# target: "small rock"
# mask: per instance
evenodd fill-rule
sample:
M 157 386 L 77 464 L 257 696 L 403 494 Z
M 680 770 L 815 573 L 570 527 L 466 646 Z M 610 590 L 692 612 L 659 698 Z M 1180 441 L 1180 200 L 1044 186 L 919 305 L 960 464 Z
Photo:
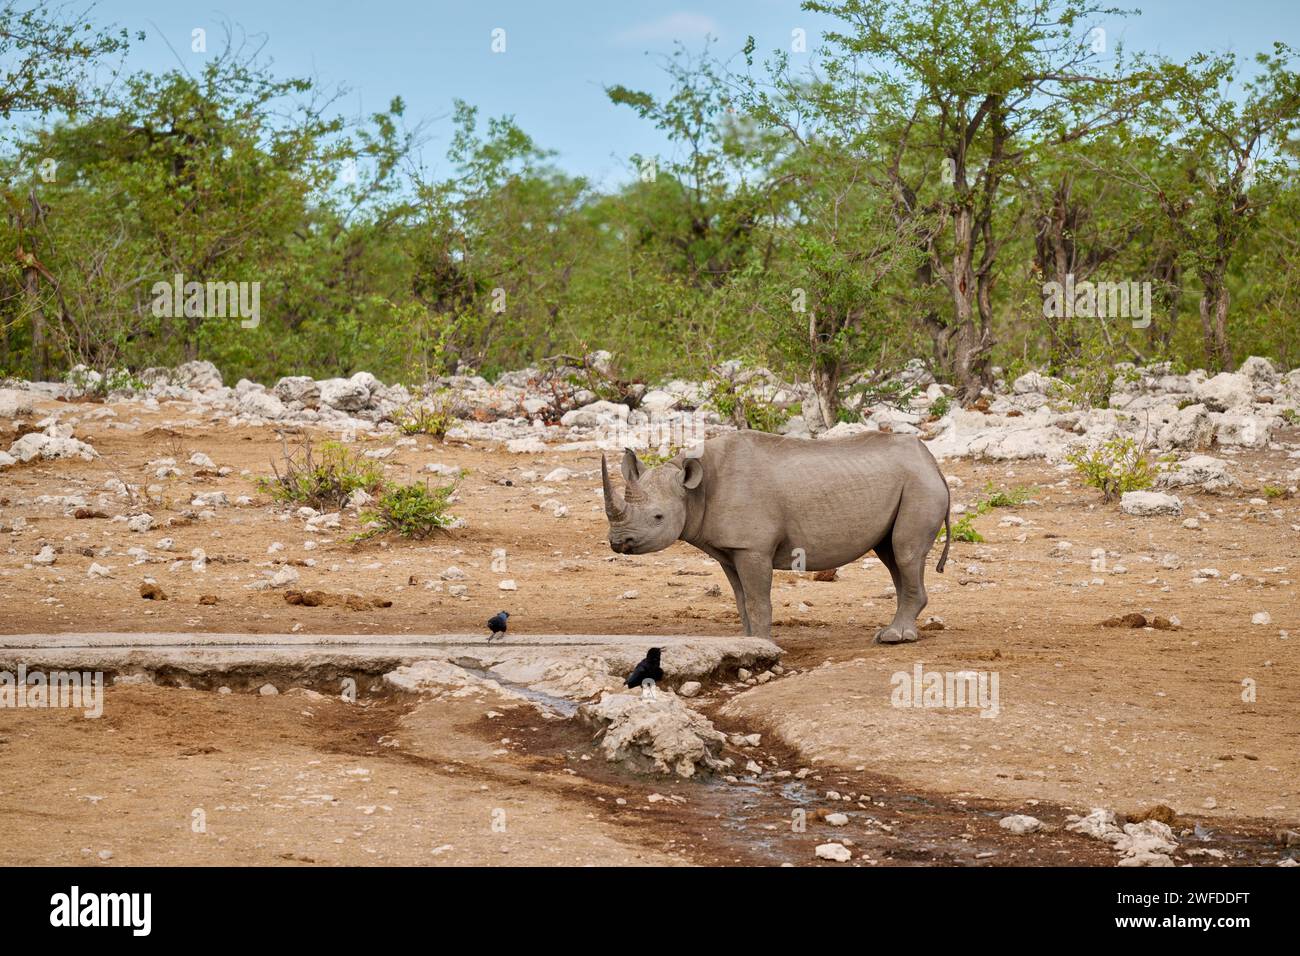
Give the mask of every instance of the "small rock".
M 138 514 L 130 517 L 127 522 L 128 530 L 138 533 L 143 533 L 149 531 L 153 526 L 154 521 L 151 515 L 147 514 Z
M 1132 491 L 1122 494 L 1120 505 L 1121 511 L 1126 514 L 1136 516 L 1176 515 L 1182 513 L 1182 502 L 1178 497 L 1160 492 L 1142 491 Z
M 816 858 L 828 860 L 836 862 L 846 862 L 850 860 L 852 856 L 851 851 L 841 844 L 837 843 L 827 843 L 816 846 L 815 853 Z
M 1044 824 L 1036 818 L 1028 815 L 1017 814 L 1004 817 L 999 822 L 1000 827 L 1007 830 L 1016 835 L 1024 835 L 1042 830 Z

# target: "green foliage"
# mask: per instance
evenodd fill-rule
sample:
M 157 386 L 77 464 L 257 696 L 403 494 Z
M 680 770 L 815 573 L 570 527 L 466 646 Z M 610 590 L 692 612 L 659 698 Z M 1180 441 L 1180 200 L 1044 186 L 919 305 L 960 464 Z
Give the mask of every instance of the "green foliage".
M 1152 460 L 1144 445 L 1128 436 L 1116 436 L 1091 449 L 1078 445 L 1067 454 L 1067 461 L 1075 466 L 1076 472 L 1086 485 L 1100 490 L 1104 501 L 1110 502 L 1130 491 L 1144 490 L 1151 487 L 1169 459 Z
M 85 107 L 93 95 L 88 78 L 97 61 L 107 56 L 125 52 L 129 39 L 127 31 L 96 30 L 84 17 L 84 11 L 38 0 L 22 7 L 9 1 L 0 6 L 0 107 L 0 119 L 9 120 L 14 113 L 33 113 L 43 116 L 56 112 L 74 112 Z
M 383 380 L 422 384 L 459 371 L 486 375 L 606 348 L 619 356 L 617 372 L 582 367 L 571 384 L 613 401 L 632 401 L 634 383 L 697 376 L 735 356 L 813 388 L 824 424 L 855 419 L 848 406 L 907 400 L 883 391 L 902 364 L 918 354 L 969 403 L 992 378 L 991 367 L 1047 369 L 1064 382 L 1051 401 L 1077 408 L 1105 407 L 1116 360 L 1225 368 L 1247 353 L 1300 364 L 1300 248 L 1293 239 L 1300 208 L 1300 77 L 1292 50 L 1278 43 L 1249 66 L 1234 54 L 1196 54 L 1184 62 L 1091 47 L 1091 26 L 1119 15 L 1090 0 L 810 0 L 807 9 L 826 18 L 825 42 L 805 58 L 777 52 L 758 65 L 752 40 L 741 64 L 678 49 L 653 93 L 613 83 L 605 94 L 668 140 L 666 156 L 635 156 L 622 185 L 598 186 L 557 167 L 555 156 L 510 117 L 483 117 L 472 104 L 454 101 L 446 153 L 426 164 L 400 96 L 372 115 L 345 122 L 323 107 L 332 93 L 228 47 L 188 70 L 118 72 L 127 37 L 60 6 L 0 4 L 0 117 L 30 116 L 1 146 L 0 376 L 49 377 L 79 362 L 102 373 L 210 358 L 228 379 L 372 372 Z M 1151 325 L 1113 316 L 1045 314 L 1044 283 L 1075 280 L 1151 282 Z M 255 328 L 227 316 L 155 313 L 152 288 L 180 274 L 186 281 L 259 283 L 261 320 Z M 784 416 L 733 386 L 714 384 L 710 402 L 732 421 L 771 431 Z M 58 164 L 50 178 L 34 172 L 47 160 Z
M 1090 409 L 1107 406 L 1116 372 L 1110 362 L 1096 361 L 1086 367 L 1072 370 L 1060 379 L 1053 382 L 1049 388 L 1048 397 L 1056 408 Z
M 318 510 L 340 509 L 355 491 L 361 490 L 369 494 L 378 493 L 384 482 L 382 466 L 338 442 L 324 442 L 317 453 L 310 439 L 305 439 L 297 449 L 291 451 L 285 446 L 280 463 L 272 462 L 273 475 L 258 480 L 259 489 L 270 494 L 276 502 L 309 506 Z
M 934 418 L 941 418 L 945 416 L 951 408 L 952 398 L 947 395 L 942 395 L 931 404 L 929 411 Z
M 1276 499 L 1288 497 L 1288 493 L 1287 489 L 1279 486 L 1265 485 L 1262 490 L 1265 497 L 1269 499 Z
M 751 382 L 738 382 L 716 374 L 705 383 L 706 395 L 705 404 L 725 419 L 741 427 L 774 434 L 789 417 L 785 411 L 757 394 L 755 385 Z
M 984 515 L 996 508 L 1017 507 L 1029 501 L 1034 489 L 1030 487 L 1019 487 L 1009 491 L 998 488 L 990 481 L 984 487 L 982 496 L 964 512 L 960 519 L 951 525 L 951 535 L 954 540 L 981 544 L 985 539 L 975 528 L 973 523 L 975 519 Z M 938 537 L 943 538 L 942 529 Z
M 637 455 L 645 465 L 652 467 L 663 464 L 672 460 L 686 449 L 676 445 L 669 445 L 664 451 L 648 450 Z
M 441 441 L 458 420 L 452 415 L 451 396 L 447 390 L 436 391 L 428 397 L 415 400 L 394 412 L 392 419 L 399 431 L 408 436 L 417 435 L 427 435 Z
M 951 525 L 951 536 L 953 540 L 971 543 L 981 543 L 985 541 L 984 537 L 974 528 L 973 523 L 974 518 L 978 517 L 982 512 L 969 511 Z
M 456 489 L 455 484 L 433 488 L 427 482 L 388 487 L 382 490 L 370 507 L 361 513 L 361 519 L 370 526 L 356 538 L 364 539 L 394 532 L 404 538 L 423 539 L 446 528 L 456 520 L 448 511 L 450 500 Z
M 67 382 L 81 395 L 102 398 L 112 393 L 125 391 L 134 392 L 144 391 L 147 387 L 141 379 L 126 369 L 111 369 L 104 373 L 97 373 L 82 366 L 76 366 L 67 375 Z
M 984 496 L 980 504 L 988 506 L 982 510 L 1005 507 L 1017 507 L 1027 502 L 1030 498 L 1034 489 L 1030 487 L 1021 487 L 1008 491 L 996 488 L 991 481 L 984 486 Z

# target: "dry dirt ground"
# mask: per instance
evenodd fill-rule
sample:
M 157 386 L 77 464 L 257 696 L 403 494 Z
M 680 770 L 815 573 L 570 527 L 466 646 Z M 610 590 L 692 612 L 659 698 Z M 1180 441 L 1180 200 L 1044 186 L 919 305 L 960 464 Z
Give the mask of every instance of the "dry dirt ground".
M 1300 508 L 1293 496 L 1265 497 L 1297 468 L 1284 449 L 1230 457 L 1244 488 L 1229 495 L 1183 494 L 1183 517 L 1128 518 L 1055 465 L 946 461 L 957 503 L 973 501 L 986 485 L 1033 488 L 1030 502 L 975 519 L 984 543 L 955 543 L 946 574 L 929 573 L 930 614 L 942 620 L 916 644 L 881 648 L 870 637 L 894 612 L 886 570 L 871 558 L 842 569 L 833 583 L 778 571 L 774 588 L 774 637 L 794 673 L 753 688 L 706 688 L 708 712 L 724 730 L 763 733 L 763 745 L 733 756 L 811 775 L 750 786 L 630 778 L 602 765 L 585 731 L 479 694 L 434 703 L 368 693 L 355 705 L 297 689 L 272 697 L 139 685 L 111 687 L 100 720 L 65 710 L 0 710 L 0 863 L 517 864 L 813 863 L 812 847 L 832 836 L 853 840 L 864 863 L 1114 863 L 1110 848 L 1059 829 L 1067 813 L 1102 806 L 1129 813 L 1164 803 L 1236 863 L 1273 863 L 1286 854 L 1274 832 L 1300 824 Z M 346 513 L 341 530 L 309 533 L 255 486 L 282 450 L 276 431 L 212 423 L 193 407 L 167 402 L 157 414 L 119 404 L 116 421 L 139 421 L 135 432 L 83 420 L 75 433 L 99 449 L 101 460 L 22 464 L 0 473 L 0 630 L 7 633 L 78 631 L 208 631 L 378 633 L 475 631 L 503 607 L 517 632 L 727 634 L 739 621 L 721 569 L 685 544 L 653 556 L 614 556 L 605 543 L 596 454 L 573 452 L 531 456 L 423 438 L 385 460 L 388 476 L 409 481 L 430 461 L 467 468 L 454 509 L 468 527 L 430 541 L 351 541 L 359 521 Z M 892 676 L 923 670 L 997 674 L 999 711 L 894 707 Z M 38 495 L 97 495 L 108 478 L 161 487 L 162 502 L 135 509 L 118 500 L 103 518 L 74 519 Z M 286 561 L 301 574 L 297 587 L 392 600 L 391 607 L 289 606 L 282 591 L 247 589 Z M 830 789 L 850 798 L 853 826 L 835 832 L 815 818 Z M 219 490 L 255 503 L 187 519 L 192 494 Z M 1015 838 L 996 827 L 1003 813 L 1031 813 L 1054 827 L 1050 834 Z M 1177 620 L 1174 630 L 1101 626 L 1101 621 L 1134 612 Z M 438 574 L 452 563 L 467 572 L 468 596 L 451 597 Z M 110 516 L 148 509 L 157 527 L 135 534 Z M 579 475 L 551 486 L 524 478 L 563 465 Z M 196 451 L 233 470 L 224 477 L 185 463 Z M 176 458 L 181 476 L 157 480 L 151 460 Z M 44 542 L 60 551 L 53 567 L 30 563 Z M 570 513 L 558 519 L 540 505 L 549 489 Z M 139 596 L 146 575 L 168 594 L 165 602 Z M 791 828 L 791 806 L 812 813 L 806 831 Z M 390 448 L 393 440 L 361 436 L 358 449 Z M 191 549 L 207 553 L 207 571 L 190 570 Z M 112 578 L 87 577 L 92 560 L 112 569 Z M 151 560 L 134 565 L 128 547 L 145 548 Z M 91 406 L 45 405 L 83 416 Z M 1193 584 L 1199 568 L 1219 575 Z

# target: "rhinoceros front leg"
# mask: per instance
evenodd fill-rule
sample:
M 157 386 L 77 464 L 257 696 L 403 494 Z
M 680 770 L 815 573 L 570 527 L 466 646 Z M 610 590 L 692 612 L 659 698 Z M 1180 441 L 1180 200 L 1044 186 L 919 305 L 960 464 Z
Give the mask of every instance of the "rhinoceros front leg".
M 720 559 L 721 565 L 732 588 L 742 626 L 742 633 L 746 636 L 752 636 L 750 624 L 745 602 L 744 590 L 741 579 L 734 565 Z
M 771 612 L 772 556 L 768 554 L 760 554 L 750 551 L 741 551 L 734 554 L 735 566 L 740 582 L 744 605 L 742 616 L 747 623 L 747 634 L 770 639 L 771 627 Z

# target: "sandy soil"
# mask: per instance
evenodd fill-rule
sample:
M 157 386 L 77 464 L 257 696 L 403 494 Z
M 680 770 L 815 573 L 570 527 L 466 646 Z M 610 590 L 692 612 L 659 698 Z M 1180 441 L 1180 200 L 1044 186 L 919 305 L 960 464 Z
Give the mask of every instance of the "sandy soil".
M 882 649 L 869 639 L 893 614 L 886 571 L 871 559 L 843 569 L 834 583 L 778 572 L 774 593 L 775 638 L 798 673 L 746 691 L 716 711 L 724 725 L 766 730 L 763 761 L 786 767 L 813 766 L 824 779 L 876 797 L 922 848 L 913 859 L 876 831 L 881 862 L 1033 862 L 1024 846 L 997 834 L 996 814 L 1012 810 L 1059 821 L 1070 807 L 1133 810 L 1164 802 L 1186 817 L 1257 836 L 1300 821 L 1300 603 L 1297 592 L 1300 509 L 1291 496 L 1251 505 L 1266 484 L 1285 486 L 1297 463 L 1283 449 L 1233 457 L 1240 493 L 1182 495 L 1200 530 L 1184 529 L 1181 518 L 1127 518 L 1053 465 L 945 462 L 958 501 L 971 501 L 985 484 L 1034 487 L 1031 503 L 976 519 L 984 544 L 956 544 L 946 575 L 929 574 L 932 614 L 944 622 L 917 644 Z M 385 462 L 390 476 L 406 479 L 430 461 L 468 468 L 455 509 L 469 527 L 437 540 L 353 542 L 355 516 L 336 532 L 306 533 L 299 518 L 284 519 L 252 482 L 281 451 L 274 430 L 220 427 L 177 403 L 152 416 L 118 405 L 120 420 L 140 420 L 134 433 L 87 421 L 76 428 L 103 459 L 25 464 L 0 473 L 0 529 L 22 516 L 27 526 L 0 539 L 0 630 L 9 633 L 99 630 L 430 632 L 474 630 L 503 607 L 517 631 L 725 634 L 739 626 L 729 589 L 717 565 L 683 544 L 655 556 L 614 556 L 605 544 L 596 455 L 577 453 L 518 456 L 454 443 L 403 448 Z M 761 828 L 783 829 L 778 805 L 760 795 L 745 822 L 727 827 L 727 810 L 698 785 L 615 779 L 531 709 L 492 720 L 487 700 L 434 709 L 389 699 L 356 706 L 289 693 L 270 698 L 129 686 L 112 689 L 104 717 L 0 710 L 0 862 L 82 863 L 109 849 L 111 862 L 522 863 L 771 862 L 789 849 L 747 852 Z M 926 670 L 998 672 L 1001 713 L 891 707 L 891 675 L 920 663 Z M 139 535 L 106 518 L 73 519 L 37 495 L 96 496 L 108 478 L 164 486 L 154 529 Z M 284 562 L 295 564 L 302 587 L 391 599 L 387 608 L 288 606 L 282 592 L 245 589 Z M 195 492 L 253 495 L 254 506 L 219 508 L 214 519 L 185 517 Z M 1178 618 L 1176 631 L 1101 627 L 1102 620 L 1132 612 Z M 1063 833 L 1059 862 L 1108 862 L 1109 855 Z M 468 573 L 468 597 L 451 597 L 437 575 L 453 563 Z M 551 487 L 522 480 L 561 464 L 581 474 Z M 197 450 L 234 471 L 224 478 L 184 463 Z M 208 553 L 207 572 L 169 568 L 196 547 Z M 159 481 L 148 461 L 175 457 L 183 475 Z M 29 564 L 44 541 L 60 550 L 52 568 Z M 546 486 L 570 511 L 561 519 L 540 508 Z M 151 576 L 170 600 L 143 601 L 138 589 Z M 809 861 L 811 833 L 800 835 L 794 860 Z M 92 560 L 114 569 L 111 579 L 87 578 Z M 207 812 L 207 834 L 192 831 L 193 810 Z M 1199 568 L 1218 568 L 1220 577 L 1192 584 Z M 493 832 L 493 811 L 505 809 L 506 832 Z M 147 549 L 150 562 L 132 565 L 131 546 Z M 644 803 L 654 790 L 683 798 Z M 361 440 L 359 448 L 392 447 L 392 441 Z M 117 500 L 107 514 L 138 511 Z M 924 809 L 901 797 L 924 794 Z M 497 590 L 507 576 L 519 591 Z

